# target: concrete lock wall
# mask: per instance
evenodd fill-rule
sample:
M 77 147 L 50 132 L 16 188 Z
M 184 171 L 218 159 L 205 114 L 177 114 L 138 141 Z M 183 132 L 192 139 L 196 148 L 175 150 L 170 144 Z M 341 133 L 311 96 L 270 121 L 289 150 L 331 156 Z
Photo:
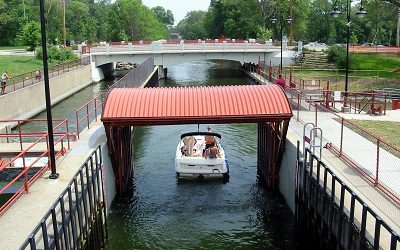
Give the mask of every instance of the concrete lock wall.
M 105 184 L 105 191 L 104 189 L 106 200 L 105 199 L 106 204 L 106 208 L 107 214 L 108 214 L 111 204 L 117 193 L 117 191 L 115 187 L 114 174 L 108 148 L 107 143 L 104 142 L 101 147 L 102 152 L 103 170 L 104 177 L 105 181 L 104 186 Z
M 0 111 L 0 116 L 2 120 L 15 119 L 27 119 L 45 110 L 46 110 L 45 97 L 45 90 L 44 81 L 35 84 L 6 94 L 5 96 L 0 96 L 0 104 L 2 108 Z M 60 101 L 70 95 L 91 84 L 92 83 L 91 70 L 91 65 L 87 65 L 82 67 L 58 76 L 53 77 L 49 79 L 50 95 L 52 105 Z
M 287 204 L 290 208 L 293 213 L 295 213 L 295 181 L 296 171 L 297 149 L 297 141 L 301 139 L 300 137 L 289 128 L 287 135 L 287 138 L 285 146 L 285 151 L 283 155 L 282 162 L 279 175 L 279 189 L 285 200 Z

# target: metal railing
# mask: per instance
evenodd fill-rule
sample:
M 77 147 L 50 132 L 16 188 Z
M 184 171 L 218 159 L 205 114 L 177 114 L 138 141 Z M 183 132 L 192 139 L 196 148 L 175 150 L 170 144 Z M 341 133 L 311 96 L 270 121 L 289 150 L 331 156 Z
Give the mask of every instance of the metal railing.
M 393 168 L 400 165 L 400 149 L 386 142 L 376 135 L 373 134 L 339 115 L 339 114 L 328 109 L 316 102 L 310 102 L 309 98 L 302 95 L 299 91 L 287 88 L 286 92 L 293 111 L 295 119 L 303 124 L 312 123 L 324 131 L 324 136 L 323 140 L 326 145 L 325 147 L 331 150 L 356 170 L 370 182 L 382 191 L 396 203 L 400 205 L 400 190 L 398 184 L 400 181 L 400 171 Z
M 0 205 L 0 215 L 6 211 L 22 194 L 29 192 L 29 188 L 42 173 L 51 168 L 50 161 L 49 137 L 48 133 L 38 132 L 23 133 L 21 130 L 21 125 L 28 122 L 38 124 L 35 126 L 47 126 L 47 120 L 43 119 L 32 119 L 28 120 L 0 120 L 0 123 L 10 124 L 16 122 L 17 132 L 10 131 L 5 133 L 0 133 L 0 138 L 6 142 L 0 144 L 2 157 L 0 161 L 0 176 L 6 176 L 7 178 L 0 190 L 0 195 L 4 194 L 12 187 L 18 190 L 13 190 L 12 195 L 5 203 Z M 60 122 L 53 127 L 54 135 L 54 147 L 56 151 L 55 157 L 58 158 L 64 155 L 66 151 L 70 149 L 70 143 L 71 135 L 68 130 L 68 119 L 53 119 L 53 122 Z
M 269 50 L 280 50 L 280 46 L 274 46 L 272 42 L 268 41 L 257 41 L 253 39 L 245 40 L 237 40 L 233 39 L 229 40 L 222 40 L 218 39 L 212 40 L 202 40 L 192 40 L 168 41 L 164 40 L 156 41 L 138 41 L 124 42 L 102 43 L 96 46 L 91 46 L 83 45 L 86 49 L 82 49 L 82 53 L 99 53 L 122 52 L 147 51 L 188 51 L 219 50 L 234 50 L 243 51 L 260 50 L 264 51 Z M 285 50 L 288 50 L 287 43 L 284 43 Z M 296 48 L 297 44 L 296 45 L 290 48 Z
M 29 72 L 17 75 L 13 75 L 11 79 L 11 83 L 7 83 L 5 91 L 7 93 L 36 84 L 44 80 L 42 75 L 38 80 L 34 71 Z M 50 65 L 48 71 L 49 69 L 49 78 L 51 78 L 73 70 L 82 66 L 90 64 L 90 57 L 85 57 L 71 61 L 65 62 L 55 65 Z M 39 69 L 42 74 L 44 69 Z
M 377 214 L 339 178 L 335 174 L 335 173 L 306 147 L 304 154 L 304 160 L 302 166 L 299 167 L 297 184 L 302 190 L 302 198 L 306 203 L 305 205 L 309 210 L 315 212 L 310 215 L 320 219 L 321 232 L 325 232 L 329 235 L 335 235 L 337 247 L 347 249 L 365 249 L 399 249 L 400 245 L 400 238 L 399 234 L 383 221 L 381 217 Z M 357 242 L 353 239 L 357 233 Z
M 351 112 L 358 113 L 365 111 L 373 114 L 386 115 L 388 96 L 387 94 L 375 91 L 367 92 L 350 92 L 334 91 L 330 90 L 330 82 L 326 81 L 326 87 L 323 86 L 321 80 L 317 79 L 311 80 L 307 80 L 294 76 L 292 69 L 288 72 L 282 71 L 284 78 L 289 80 L 286 87 L 299 92 L 303 95 L 309 97 L 309 102 L 319 102 L 324 103 L 326 108 L 331 107 L 335 109 L 338 103 L 341 106 L 346 106 Z M 258 64 L 258 74 L 268 80 L 269 82 L 274 83 L 280 73 L 279 69 L 265 63 L 260 61 Z M 339 98 L 336 97 L 338 92 L 340 93 Z
M 22 245 L 19 249 L 100 249 L 104 248 L 107 235 L 106 212 L 106 200 L 104 186 L 103 166 L 101 154 L 102 154 L 100 144 L 91 154 L 73 177 L 66 188 L 58 198 Z
M 102 92 L 96 96 L 77 110 L 76 111 L 76 124 L 77 136 L 79 140 L 81 131 L 80 127 L 85 121 L 86 123 L 85 127 L 86 126 L 88 130 L 90 127 L 90 123 L 98 120 L 98 116 L 102 113 L 103 109 L 104 102 L 107 94 L 106 92 Z
M 154 70 L 154 58 L 150 56 L 147 60 L 142 63 L 137 67 L 133 69 L 119 80 L 112 85 L 108 88 L 109 91 L 114 88 L 132 88 L 139 87 L 148 79 L 150 75 Z

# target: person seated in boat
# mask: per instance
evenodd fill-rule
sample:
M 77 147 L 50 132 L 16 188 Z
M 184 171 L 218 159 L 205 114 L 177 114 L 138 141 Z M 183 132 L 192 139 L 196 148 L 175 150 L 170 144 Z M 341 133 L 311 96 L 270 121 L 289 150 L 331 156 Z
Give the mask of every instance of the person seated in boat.
M 205 137 L 205 147 L 203 152 L 203 156 L 205 155 L 205 151 L 210 147 L 211 147 L 212 142 L 215 142 L 216 140 L 215 136 L 207 135 Z M 212 130 L 210 126 L 207 127 L 207 132 L 213 132 L 210 130 Z
M 187 150 L 186 146 L 182 146 L 181 149 L 181 151 L 182 155 L 187 156 L 191 156 L 196 157 L 200 156 L 197 152 L 197 150 L 195 149 L 193 149 L 192 155 L 189 155 Z
M 211 145 L 205 152 L 205 158 L 216 159 L 214 158 L 219 158 L 221 157 L 218 147 L 217 148 L 216 143 L 214 140 L 211 144 Z
M 183 146 L 182 145 L 181 150 L 182 155 L 186 155 L 187 150 L 186 147 L 187 146 Z

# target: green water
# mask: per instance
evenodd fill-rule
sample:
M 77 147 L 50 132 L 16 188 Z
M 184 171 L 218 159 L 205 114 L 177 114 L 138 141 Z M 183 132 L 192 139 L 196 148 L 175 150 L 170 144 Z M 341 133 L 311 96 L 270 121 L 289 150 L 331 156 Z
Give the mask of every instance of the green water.
M 294 216 L 284 202 L 277 199 L 262 188 L 257 179 L 257 124 L 201 124 L 200 130 L 206 130 L 207 125 L 212 125 L 214 131 L 222 134 L 222 139 L 230 165 L 230 180 L 226 184 L 221 180 L 197 180 L 177 181 L 174 169 L 174 159 L 176 146 L 180 139 L 179 134 L 197 130 L 197 124 L 188 125 L 138 127 L 135 132 L 134 147 L 134 175 L 129 192 L 113 201 L 108 218 L 109 237 L 107 241 L 106 249 L 295 249 Z M 244 85 L 252 83 L 238 73 L 238 63 L 215 61 L 199 61 L 179 65 L 168 69 L 168 80 L 159 81 L 161 86 L 181 86 Z
M 284 202 L 277 199 L 262 188 L 257 180 L 256 160 L 257 156 L 257 124 L 211 124 L 214 131 L 222 134 L 222 139 L 230 165 L 230 179 L 228 183 L 218 180 L 200 182 L 196 180 L 182 181 L 177 182 L 174 170 L 174 162 L 175 150 L 181 133 L 197 130 L 197 124 L 191 125 L 138 127 L 135 134 L 134 145 L 134 176 L 129 190 L 125 195 L 114 200 L 109 211 L 108 224 L 109 237 L 106 241 L 106 249 L 278 249 L 295 249 L 294 216 Z M 242 85 L 253 83 L 238 72 L 238 63 L 226 61 L 197 61 L 168 68 L 168 80 L 160 80 L 160 86 L 187 86 Z M 56 105 L 52 109 L 53 117 L 69 118 L 72 133 L 75 129 L 75 110 L 112 84 L 114 78 L 93 84 Z M 43 131 L 43 126 L 24 127 L 25 131 Z M 34 118 L 47 118 L 44 112 Z M 199 130 L 206 130 L 207 124 L 202 124 Z

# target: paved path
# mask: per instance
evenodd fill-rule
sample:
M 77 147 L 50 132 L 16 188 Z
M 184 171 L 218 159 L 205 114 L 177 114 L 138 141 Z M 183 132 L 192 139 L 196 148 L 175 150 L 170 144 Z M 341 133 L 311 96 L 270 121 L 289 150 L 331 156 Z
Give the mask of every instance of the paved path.
M 13 55 L 28 56 L 32 56 L 32 57 L 34 56 L 34 52 L 27 51 L 23 49 L 13 49 L 11 50 L 0 50 L 0 55 Z
M 59 174 L 59 179 L 49 179 L 50 171 L 45 172 L 29 189 L 29 194 L 22 195 L 0 218 L 0 249 L 18 249 L 38 224 L 45 214 L 67 186 L 76 172 L 82 165 L 93 150 L 100 144 L 106 142 L 104 127 L 101 122 L 93 122 L 90 130 L 85 129 L 81 135 L 81 139 L 74 143 L 70 152 L 64 157 L 57 160 L 57 171 Z
M 384 193 L 369 182 L 355 170 L 327 149 L 322 149 L 322 161 L 332 169 L 339 178 L 343 181 L 359 196 L 387 223 L 397 232 L 400 233 L 400 206 L 391 200 Z M 344 134 L 343 151 L 348 156 L 366 171 L 374 175 L 376 168 L 376 144 L 363 137 L 357 133 L 349 129 L 344 129 Z M 384 183 L 400 196 L 400 187 L 398 184 L 400 181 L 400 158 L 397 157 L 384 150 L 380 150 L 379 181 Z M 340 143 L 340 136 L 341 124 L 337 120 L 337 116 L 330 114 L 318 112 L 318 127 L 322 129 L 322 137 L 323 141 L 322 145 L 331 142 L 338 147 Z M 338 113 L 342 117 L 348 119 L 377 120 L 400 122 L 400 110 L 389 110 L 386 116 L 373 116 L 366 114 L 350 114 Z M 300 116 L 302 123 L 298 122 L 293 117 L 289 128 L 296 133 L 300 138 L 303 138 L 303 124 L 310 122 L 314 123 L 315 119 L 315 112 L 301 111 Z M 309 135 L 309 130 L 306 130 L 306 134 Z M 319 152 L 318 148 L 315 152 Z

